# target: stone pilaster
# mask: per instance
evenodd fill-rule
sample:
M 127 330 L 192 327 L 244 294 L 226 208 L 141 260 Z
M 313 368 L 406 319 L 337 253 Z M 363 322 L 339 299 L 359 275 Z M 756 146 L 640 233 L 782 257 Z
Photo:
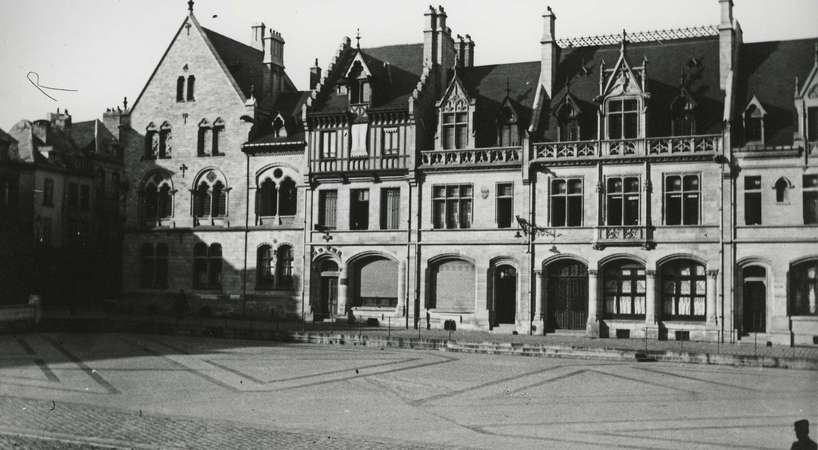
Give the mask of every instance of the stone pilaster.
M 588 317 L 586 327 L 586 335 L 590 337 L 599 337 L 599 332 L 600 326 L 599 322 L 600 310 L 599 306 L 600 302 L 598 288 L 598 270 L 588 270 Z

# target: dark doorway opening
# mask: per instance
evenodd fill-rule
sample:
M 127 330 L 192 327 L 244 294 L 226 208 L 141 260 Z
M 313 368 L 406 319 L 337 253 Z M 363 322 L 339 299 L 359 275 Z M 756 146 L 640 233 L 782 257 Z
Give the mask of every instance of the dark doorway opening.
M 510 266 L 500 266 L 495 270 L 494 281 L 494 325 L 505 324 L 514 324 L 516 316 L 517 290 L 517 278 L 516 269 Z
M 547 317 L 546 326 L 550 329 L 570 329 L 574 330 L 585 329 L 587 320 L 588 292 L 588 273 L 587 268 L 584 264 L 574 261 L 560 261 L 548 266 Z

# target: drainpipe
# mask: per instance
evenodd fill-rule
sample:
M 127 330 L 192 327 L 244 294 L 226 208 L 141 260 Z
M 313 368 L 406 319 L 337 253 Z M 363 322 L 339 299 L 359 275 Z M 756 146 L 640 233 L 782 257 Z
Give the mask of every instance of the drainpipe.
M 541 288 L 535 284 L 535 257 L 533 241 L 534 241 L 534 234 L 537 228 L 534 221 L 535 219 L 534 206 L 535 202 L 534 195 L 535 182 L 531 176 L 531 167 L 529 163 L 528 169 L 529 189 L 529 221 L 532 229 L 529 235 L 528 244 L 529 262 L 529 335 L 534 334 L 532 329 L 534 319 L 533 314 L 530 310 L 536 300 L 536 289 Z M 536 305 L 534 305 L 534 311 L 536 311 Z
M 244 319 L 246 312 L 247 280 L 247 255 L 248 247 L 249 225 L 249 209 L 250 205 L 249 200 L 249 181 L 250 183 L 249 170 L 250 166 L 249 161 L 249 154 L 245 150 L 246 162 L 246 172 L 245 201 L 245 215 L 244 238 L 244 263 L 242 281 L 242 316 Z

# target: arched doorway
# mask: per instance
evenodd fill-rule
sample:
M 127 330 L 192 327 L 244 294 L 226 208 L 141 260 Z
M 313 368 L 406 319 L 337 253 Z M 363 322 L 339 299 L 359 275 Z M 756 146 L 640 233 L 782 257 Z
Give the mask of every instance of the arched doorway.
M 742 329 L 744 333 L 766 332 L 766 272 L 764 268 L 756 266 L 751 266 L 743 269 L 742 273 L 743 277 L 742 298 Z
M 494 309 L 494 325 L 505 324 L 514 324 L 516 316 L 517 290 L 517 273 L 514 267 L 507 265 L 497 266 L 494 272 Z
M 338 288 L 339 268 L 335 261 L 329 259 L 325 259 L 319 262 L 317 273 L 320 281 L 318 301 L 315 306 L 314 315 L 314 321 L 320 321 L 329 318 L 336 312 L 338 295 Z
M 547 305 L 547 319 L 546 326 L 550 329 L 585 329 L 587 318 L 588 296 L 588 275 L 587 266 L 581 262 L 570 260 L 562 260 L 548 266 Z

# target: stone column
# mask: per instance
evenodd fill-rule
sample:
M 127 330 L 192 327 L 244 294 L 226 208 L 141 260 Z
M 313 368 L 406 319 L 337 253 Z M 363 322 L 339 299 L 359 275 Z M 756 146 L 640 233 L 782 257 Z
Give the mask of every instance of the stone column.
M 717 285 L 719 270 L 707 270 L 706 306 L 706 328 L 715 330 L 717 327 Z
M 661 311 L 661 306 L 659 305 L 660 297 L 657 297 L 656 292 L 656 270 L 646 270 L 646 300 L 645 323 L 647 327 L 655 326 L 657 321 L 658 316 L 657 311 Z
M 590 337 L 599 337 L 599 323 L 598 316 L 600 315 L 598 285 L 598 270 L 588 270 L 588 317 L 586 327 L 586 335 Z
M 406 283 L 405 276 L 405 260 L 398 263 L 397 290 L 397 301 L 396 310 L 399 316 L 403 316 L 404 307 L 405 301 Z
M 534 270 L 535 280 L 532 288 L 535 289 L 535 301 L 534 324 L 537 327 L 536 330 L 538 334 L 544 334 L 545 330 L 544 328 L 545 322 L 543 314 L 546 310 L 546 301 L 545 287 L 543 281 L 543 275 L 542 270 Z
M 345 315 L 346 311 L 348 284 L 348 280 L 344 274 L 339 277 L 338 282 L 338 304 L 336 313 L 339 315 Z

